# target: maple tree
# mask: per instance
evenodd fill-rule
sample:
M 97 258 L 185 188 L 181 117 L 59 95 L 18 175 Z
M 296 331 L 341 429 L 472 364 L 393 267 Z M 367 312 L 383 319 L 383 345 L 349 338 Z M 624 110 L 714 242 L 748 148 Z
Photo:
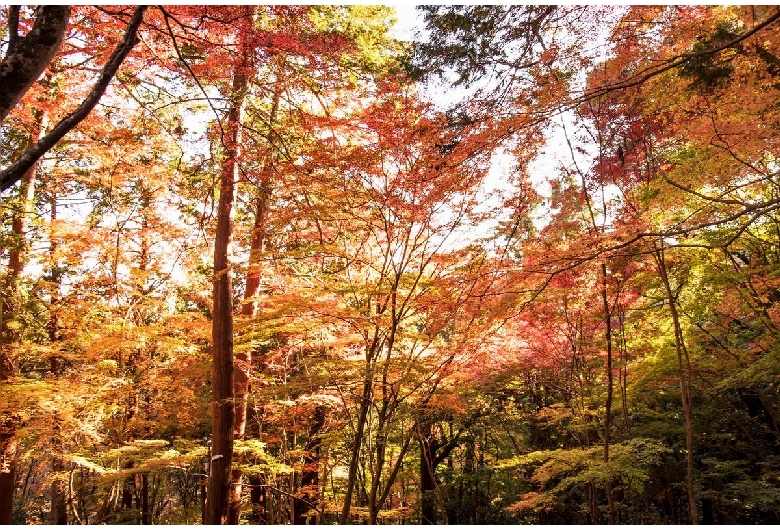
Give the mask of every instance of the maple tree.
M 697 247 L 718 248 L 720 244 L 733 245 L 756 221 L 773 209 L 772 201 L 759 198 L 754 204 L 728 195 L 746 189 L 738 184 L 742 170 L 756 174 L 745 182 L 763 182 L 772 172 L 750 163 L 771 150 L 766 143 L 768 136 L 754 144 L 762 154 L 748 152 L 751 140 L 727 120 L 750 107 L 727 111 L 728 101 L 741 101 L 731 77 L 745 55 L 745 41 L 775 22 L 776 13 L 771 10 L 720 11 L 707 9 L 634 8 L 621 15 L 612 37 L 614 57 L 589 73 L 588 86 L 572 93 L 570 101 L 586 111 L 582 116 L 594 125 L 584 136 L 585 143 L 595 146 L 591 173 L 583 173 L 588 150 L 566 139 L 575 156 L 575 166 L 568 168 L 582 183 L 572 203 L 588 206 L 579 223 L 615 220 L 603 236 L 600 230 L 583 233 L 578 240 L 567 240 L 562 248 L 546 259 L 535 265 L 549 287 L 549 280 L 599 256 L 621 254 L 647 255 L 653 252 L 642 243 L 647 237 L 674 248 Z M 692 367 L 676 305 L 681 285 L 674 287 L 667 281 L 666 298 L 673 321 L 674 339 L 678 353 L 678 376 L 682 390 L 681 397 L 686 419 L 688 494 L 692 521 L 699 521 L 694 479 L 693 423 L 690 412 Z M 700 131 L 702 135 L 699 147 L 686 152 L 687 181 L 671 175 L 682 167 L 675 157 L 681 144 L 692 148 Z M 444 15 L 432 13 L 439 31 L 461 31 L 448 26 L 450 13 L 444 8 Z M 656 26 L 660 20 L 683 20 L 696 30 L 688 35 L 682 27 Z M 599 212 L 593 205 L 592 196 L 617 196 Z M 493 67 L 514 73 L 519 66 L 491 57 Z M 490 37 L 504 40 L 505 50 L 515 37 L 498 31 Z M 755 124 L 769 115 L 742 117 L 742 124 Z M 702 179 L 702 168 L 705 174 L 722 179 L 718 184 Z M 449 62 L 454 57 L 435 49 L 430 51 Z M 658 259 L 659 274 L 665 278 L 665 260 Z M 758 54 L 770 61 L 773 54 L 764 47 Z M 765 75 L 763 70 L 745 84 L 745 88 Z M 717 113 L 702 112 L 702 103 L 712 97 L 704 108 L 717 109 Z M 713 240 L 719 234 L 732 234 L 733 239 Z M 712 521 L 712 504 L 707 504 L 709 512 L 703 519 Z M 669 33 L 654 33 L 653 27 L 665 27 Z M 550 114 L 562 107 L 558 105 L 546 108 Z M 730 166 L 709 166 L 718 160 Z M 522 78 L 500 74 L 514 82 Z M 748 223 L 730 228 L 744 218 Z M 723 195 L 714 190 L 725 184 Z M 712 229 L 723 224 L 726 230 Z

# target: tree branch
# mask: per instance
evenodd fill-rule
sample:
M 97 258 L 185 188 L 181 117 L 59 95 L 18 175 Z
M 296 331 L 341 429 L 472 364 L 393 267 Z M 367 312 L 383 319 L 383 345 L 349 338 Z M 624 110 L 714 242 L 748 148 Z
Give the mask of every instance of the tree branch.
M 719 46 L 697 52 L 680 54 L 662 63 L 637 72 L 626 80 L 621 82 L 600 86 L 589 92 L 585 92 L 581 97 L 575 99 L 570 106 L 575 106 L 591 99 L 599 97 L 613 91 L 621 90 L 640 85 L 652 78 L 672 69 L 682 66 L 692 59 L 716 54 L 722 51 L 733 47 L 749 38 L 768 26 L 780 19 L 780 10 L 777 10 L 761 22 L 733 39 Z
M 9 32 L 7 54 L 0 64 L 0 120 L 4 120 L 17 103 L 48 66 L 61 45 L 70 17 L 70 6 L 40 6 L 36 8 L 34 25 L 27 35 L 20 37 L 18 31 L 20 6 L 11 6 L 8 12 L 8 28 Z
M 122 63 L 138 41 L 137 32 L 143 20 L 143 16 L 148 6 L 138 6 L 135 10 L 122 40 L 117 46 L 109 58 L 93 88 L 77 109 L 66 116 L 45 136 L 28 149 L 21 157 L 0 173 L 0 192 L 6 190 L 16 183 L 28 169 L 34 165 L 44 154 L 55 146 L 64 136 L 89 115 L 100 99 Z

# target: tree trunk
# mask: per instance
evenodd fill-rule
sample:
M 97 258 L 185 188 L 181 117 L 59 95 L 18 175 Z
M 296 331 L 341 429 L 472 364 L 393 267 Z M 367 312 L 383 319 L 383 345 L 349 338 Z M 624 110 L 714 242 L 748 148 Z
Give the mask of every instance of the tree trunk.
M 11 417 L 5 417 L 0 420 L 0 525 L 7 525 L 11 524 L 11 520 L 13 503 L 13 496 L 16 462 L 16 452 L 17 448 L 16 433 L 16 428 L 17 418 Z M 0 379 L 0 384 L 2 384 L 2 379 Z
M 64 449 L 60 429 L 61 419 L 55 411 L 54 420 L 54 434 L 52 438 L 52 447 L 53 453 L 52 471 L 55 476 L 52 481 L 50 489 L 51 510 L 50 519 L 50 524 L 55 525 L 68 525 L 68 518 L 66 504 L 67 485 L 65 479 L 58 475 L 63 473 L 65 468 L 62 456 Z
M 206 513 L 207 483 L 208 479 L 201 481 L 200 488 L 200 501 L 201 525 L 206 525 Z M 208 471 L 208 467 L 206 467 L 205 471 Z M 211 455 L 207 455 L 207 459 L 208 457 Z
M 420 422 L 419 435 L 421 455 L 420 460 L 421 515 L 421 519 L 420 523 L 423 525 L 436 525 L 435 479 L 435 471 L 433 465 L 436 450 L 434 446 L 435 442 L 432 438 L 432 431 L 430 423 L 424 419 Z
M 140 478 L 141 484 L 140 493 L 141 525 L 150 525 L 149 495 L 148 478 L 148 473 L 140 473 Z
M 56 525 L 68 525 L 67 502 L 66 496 L 67 490 L 67 486 L 64 480 L 57 478 L 52 482 L 51 489 L 51 524 Z M 53 471 L 57 473 L 63 472 L 63 466 L 59 460 L 55 460 Z
M 0 86 L 4 87 L 0 92 L 0 122 L 4 119 L 48 66 L 60 47 L 68 25 L 71 7 L 63 5 L 43 5 L 36 8 L 34 15 L 35 21 L 31 30 L 23 37 L 18 34 L 20 6 L 8 6 L 8 45 L 5 57 L 0 65 Z
M 21 181 L 19 208 L 12 221 L 13 245 L 9 250 L 8 274 L 5 279 L 0 300 L 0 385 L 9 378 L 18 376 L 18 360 L 16 356 L 16 350 L 21 339 L 21 333 L 17 326 L 10 325 L 15 319 L 15 314 L 19 309 L 16 302 L 19 298 L 20 283 L 25 263 L 25 254 L 28 244 L 26 232 L 28 211 L 32 210 L 35 193 L 35 183 L 36 165 L 25 171 Z M 15 475 L 16 443 L 15 436 L 17 419 L 11 415 L 0 418 L 0 524 L 10 524 Z M 45 113 L 37 112 L 35 125 L 30 138 L 30 144 L 34 144 L 40 136 L 46 121 Z
M 129 474 L 124 481 L 121 493 L 121 509 L 126 510 L 132 510 L 133 506 L 133 495 L 135 488 L 135 477 L 133 474 Z M 129 461 L 124 465 L 125 469 L 131 469 L 133 466 L 133 462 Z
M 222 140 L 225 148 L 224 159 L 221 168 L 221 180 L 214 254 L 214 300 L 212 330 L 213 352 L 212 379 L 212 446 L 206 507 L 205 524 L 226 524 L 228 520 L 231 473 L 233 454 L 235 408 L 234 403 L 233 318 L 233 304 L 232 275 L 229 258 L 233 232 L 233 206 L 235 189 L 240 170 L 239 163 L 241 152 L 241 124 L 252 57 L 248 31 L 240 31 L 238 37 L 240 41 L 239 54 L 234 65 L 229 109 Z M 252 21 L 252 7 L 246 6 L 242 17 L 244 28 Z
M 51 503 L 52 507 L 51 524 L 56 525 L 68 525 L 67 502 L 67 484 L 64 478 L 59 475 L 65 472 L 65 467 L 63 458 L 65 449 L 60 433 L 60 418 L 55 414 L 55 437 L 53 441 L 54 454 L 52 467 L 55 474 L 51 487 Z M 60 340 L 58 315 L 56 306 L 59 302 L 60 288 L 62 272 L 55 260 L 54 254 L 57 247 L 57 239 L 52 237 L 50 244 L 51 271 L 50 278 L 52 286 L 52 291 L 49 308 L 48 334 L 50 343 L 55 346 Z M 59 356 L 53 354 L 50 358 L 50 367 L 53 377 L 59 378 L 62 374 L 64 368 L 62 360 Z M 55 221 L 57 217 L 57 202 L 56 195 L 52 192 L 51 205 L 51 221 Z
M 620 360 L 619 377 L 619 383 L 621 396 L 622 412 L 626 433 L 630 438 L 631 434 L 631 426 L 628 405 L 627 387 L 628 361 L 628 351 L 625 330 L 625 310 L 621 307 L 618 311 L 618 320 L 620 333 L 619 346 L 619 356 Z
M 294 503 L 293 524 L 298 525 L 307 524 L 308 517 L 304 514 L 317 507 L 319 495 L 319 455 L 321 442 L 319 436 L 325 422 L 325 406 L 317 405 L 312 416 L 312 422 L 309 428 L 309 437 L 306 447 L 306 453 L 304 457 L 304 464 L 301 474 L 301 484 L 297 498 Z
M 255 217 L 250 248 L 250 252 L 244 299 L 241 309 L 241 315 L 251 318 L 255 316 L 257 305 L 255 299 L 259 293 L 260 281 L 260 272 L 254 269 L 260 261 L 266 236 L 266 228 L 270 199 L 270 187 L 266 181 L 260 184 L 260 190 L 256 205 Z M 246 432 L 249 385 L 252 363 L 252 348 L 246 348 L 235 354 L 234 381 L 235 407 L 234 434 L 235 440 L 242 440 L 245 436 Z M 228 525 L 239 525 L 241 504 L 241 497 L 243 489 L 243 472 L 237 467 L 231 471 L 232 481 L 228 517 Z M 278 106 L 279 95 L 275 92 L 269 126 L 273 127 Z M 243 459 L 243 455 L 237 455 L 236 465 L 240 465 Z
M 254 477 L 249 481 L 252 487 L 250 490 L 250 500 L 252 509 L 251 524 L 269 524 L 268 518 L 267 501 L 267 492 L 259 478 Z
M 675 298 L 668 276 L 668 270 L 666 265 L 663 247 L 655 246 L 655 256 L 658 268 L 665 290 L 673 323 L 675 339 L 675 346 L 677 357 L 677 369 L 685 424 L 687 461 L 686 485 L 689 503 L 692 524 L 699 524 L 698 512 L 694 482 L 693 449 L 693 436 L 691 390 L 691 368 L 684 340 Z
M 50 254 L 51 266 L 50 273 L 51 289 L 49 309 L 49 321 L 47 329 L 50 343 L 55 344 L 60 341 L 58 310 L 57 306 L 60 301 L 60 288 L 63 270 L 56 261 L 55 254 L 58 245 L 58 241 L 55 237 L 51 237 L 50 248 Z M 50 369 L 52 374 L 56 377 L 60 377 L 64 369 L 64 363 L 62 357 L 53 354 L 50 358 Z M 57 218 L 57 200 L 56 195 L 52 192 L 51 205 L 51 218 L 52 224 Z
M 607 378 L 607 394 L 605 410 L 604 441 L 604 451 L 603 456 L 605 464 L 608 466 L 609 460 L 609 451 L 611 428 L 611 410 L 613 394 L 612 348 L 612 338 L 611 313 L 607 293 L 607 271 L 606 264 L 602 262 L 602 298 L 604 310 L 606 351 L 607 368 L 606 372 Z M 612 493 L 611 475 L 607 466 L 607 473 L 605 479 L 605 490 L 607 498 L 609 518 L 609 524 L 615 524 L 615 511 Z
M 371 345 L 367 348 L 366 357 L 366 364 L 359 411 L 352 448 L 345 495 L 343 503 L 342 510 L 339 520 L 339 525 L 344 525 L 349 522 L 352 498 L 357 477 L 357 473 L 365 424 L 372 399 L 373 387 L 374 363 L 375 352 L 381 343 L 376 334 Z
M 357 477 L 357 470 L 359 462 L 360 452 L 365 424 L 371 400 L 371 394 L 373 386 L 373 373 L 370 363 L 366 368 L 366 373 L 363 385 L 363 389 L 357 423 L 355 436 L 352 449 L 346 489 L 342 510 L 339 521 L 340 526 L 348 523 L 350 516 L 352 497 Z
M 374 461 L 368 500 L 369 516 L 369 525 L 377 524 L 378 513 L 382 504 L 380 498 L 382 494 L 382 474 L 386 458 L 387 442 L 390 426 L 390 420 L 388 410 L 394 403 L 395 399 L 388 392 L 387 371 L 389 364 L 389 358 L 384 361 L 381 380 L 382 398 L 376 418 L 376 434 L 373 441 Z M 388 346 L 388 357 L 391 350 Z M 386 488 L 391 487 L 388 483 Z

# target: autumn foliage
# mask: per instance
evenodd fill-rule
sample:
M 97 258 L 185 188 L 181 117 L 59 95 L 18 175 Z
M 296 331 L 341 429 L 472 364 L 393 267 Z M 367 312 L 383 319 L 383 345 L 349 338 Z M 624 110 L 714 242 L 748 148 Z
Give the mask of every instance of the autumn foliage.
M 410 42 L 393 37 L 394 10 L 380 6 L 173 6 L 6 7 L 0 15 L 0 80 L 8 80 L 0 112 L 0 524 L 775 524 L 780 500 L 780 187 L 777 154 L 780 147 L 780 11 L 774 6 L 429 6 L 418 9 L 428 34 Z

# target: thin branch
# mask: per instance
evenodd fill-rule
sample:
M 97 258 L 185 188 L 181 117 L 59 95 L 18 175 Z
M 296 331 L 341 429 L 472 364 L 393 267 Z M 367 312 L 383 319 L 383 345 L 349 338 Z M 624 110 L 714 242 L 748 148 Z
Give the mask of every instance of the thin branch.
M 157 6 L 163 14 L 164 21 L 176 53 L 179 59 L 182 63 L 203 94 L 210 108 L 215 115 L 217 124 L 220 131 L 220 138 L 222 146 L 227 156 L 233 160 L 241 175 L 245 181 L 250 182 L 242 165 L 236 156 L 235 152 L 229 148 L 225 142 L 225 132 L 220 114 L 214 105 L 211 98 L 179 48 L 175 35 L 170 25 L 169 20 L 173 20 L 181 25 L 175 17 L 162 6 Z
M 721 45 L 700 52 L 680 54 L 661 65 L 648 68 L 635 74 L 622 82 L 601 86 L 589 92 L 585 92 L 581 97 L 575 99 L 572 103 L 573 107 L 586 101 L 606 94 L 610 92 L 635 87 L 664 72 L 684 65 L 689 60 L 716 54 L 722 51 L 733 47 L 749 38 L 771 24 L 780 19 L 780 8 L 763 21 L 741 35 Z
M 715 202 L 725 204 L 743 206 L 749 206 L 750 203 L 733 199 L 721 199 L 723 198 L 709 196 L 696 191 L 671 179 L 666 175 L 664 175 L 664 180 L 670 185 L 704 200 L 711 202 Z

